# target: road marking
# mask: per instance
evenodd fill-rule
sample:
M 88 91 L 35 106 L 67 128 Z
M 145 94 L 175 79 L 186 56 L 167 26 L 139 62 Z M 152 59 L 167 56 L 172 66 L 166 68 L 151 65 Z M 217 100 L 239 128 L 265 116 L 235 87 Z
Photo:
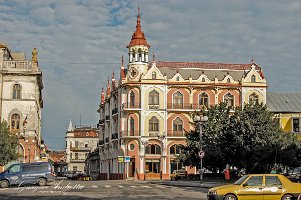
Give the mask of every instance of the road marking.
M 98 186 L 96 185 L 92 185 L 92 188 L 98 188 Z
M 185 187 L 186 189 L 190 189 L 192 187 Z
M 152 188 L 149 186 L 142 186 L 140 187 L 147 188 Z
M 125 187 L 121 185 L 117 186 L 120 188 L 124 188 Z
M 106 185 L 105 186 L 106 188 L 110 188 L 112 186 Z
M 157 188 L 166 188 L 167 186 L 160 185 L 156 185 Z
M 136 186 L 135 186 L 131 186 L 129 187 L 136 188 Z

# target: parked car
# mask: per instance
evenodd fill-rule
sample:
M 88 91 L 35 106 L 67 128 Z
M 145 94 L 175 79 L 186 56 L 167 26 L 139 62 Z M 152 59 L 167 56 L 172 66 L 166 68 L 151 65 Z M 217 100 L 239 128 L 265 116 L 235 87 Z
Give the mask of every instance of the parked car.
M 67 171 L 65 174 L 65 176 L 69 179 L 71 179 L 76 180 L 81 173 L 82 175 L 82 172 L 80 171 Z
M 284 176 L 279 174 L 252 174 L 250 175 L 245 175 L 233 184 L 224 185 L 222 186 L 216 187 L 209 189 L 207 196 L 209 200 L 229 200 L 254 199 L 258 200 L 262 199 L 281 200 L 287 200 L 301 198 L 301 183 L 294 183 Z
M 45 186 L 48 182 L 52 182 L 54 180 L 55 176 L 51 164 L 47 162 L 37 162 L 35 163 L 25 163 L 15 164 L 11 165 L 8 169 L 1 173 L 0 174 L 0 187 L 3 188 L 10 187 L 8 186 L 15 185 L 36 184 L 40 186 Z
M 186 171 L 184 170 L 174 170 L 172 174 L 171 175 L 171 180 L 176 181 L 177 180 L 181 180 L 181 178 L 186 176 Z
M 301 167 L 298 167 L 294 168 L 288 171 L 285 175 L 287 178 L 294 182 L 301 182 Z

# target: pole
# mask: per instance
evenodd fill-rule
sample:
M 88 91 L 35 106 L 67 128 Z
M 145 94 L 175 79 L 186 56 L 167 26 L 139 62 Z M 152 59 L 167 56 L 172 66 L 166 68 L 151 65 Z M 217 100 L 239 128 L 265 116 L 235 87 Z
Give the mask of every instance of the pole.
M 203 158 L 201 155 L 200 162 L 201 160 L 200 165 L 201 163 L 200 170 L 200 184 L 204 183 L 203 182 Z M 200 138 L 200 152 L 201 152 L 203 151 L 202 146 L 202 123 L 200 122 L 199 122 L 198 126 L 199 124 Z

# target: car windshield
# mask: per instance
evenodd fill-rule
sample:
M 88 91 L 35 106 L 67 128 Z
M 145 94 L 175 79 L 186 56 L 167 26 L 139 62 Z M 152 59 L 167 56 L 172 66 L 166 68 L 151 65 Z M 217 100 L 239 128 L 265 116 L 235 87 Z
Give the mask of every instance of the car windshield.
M 242 177 L 233 184 L 235 185 L 241 185 L 249 176 L 250 175 L 245 175 Z

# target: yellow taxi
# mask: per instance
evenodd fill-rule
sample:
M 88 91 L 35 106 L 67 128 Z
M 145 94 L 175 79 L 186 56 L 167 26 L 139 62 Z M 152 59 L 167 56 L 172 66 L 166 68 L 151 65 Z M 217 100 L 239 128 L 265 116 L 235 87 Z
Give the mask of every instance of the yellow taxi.
M 279 174 L 250 174 L 242 177 L 237 181 L 233 184 L 225 185 L 209 189 L 207 196 L 208 200 L 293 200 L 291 199 L 301 200 L 301 183 L 294 183 L 284 176 Z

